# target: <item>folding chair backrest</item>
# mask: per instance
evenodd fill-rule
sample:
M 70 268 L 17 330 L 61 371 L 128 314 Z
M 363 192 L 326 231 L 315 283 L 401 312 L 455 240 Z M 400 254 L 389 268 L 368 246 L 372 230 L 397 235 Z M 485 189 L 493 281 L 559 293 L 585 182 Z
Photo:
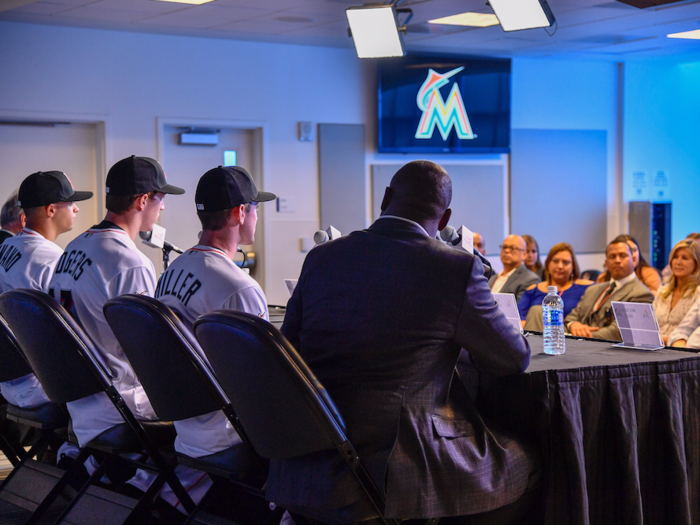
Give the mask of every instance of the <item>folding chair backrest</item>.
M 105 317 L 140 380 L 159 419 L 177 421 L 209 413 L 221 408 L 221 403 L 215 401 L 201 375 L 209 368 L 203 357 L 203 353 L 193 334 L 168 307 L 156 300 L 143 295 L 125 295 L 109 300 L 104 307 Z M 222 391 L 219 395 L 228 403 Z
M 15 337 L 4 318 L 0 317 L 0 382 L 6 382 L 31 374 L 32 370 L 23 354 Z
M 29 364 L 42 385 L 49 398 L 56 403 L 66 403 L 92 395 L 106 390 L 111 383 L 107 374 L 95 357 L 96 350 L 92 342 L 70 315 L 51 296 L 39 291 L 17 289 L 0 294 L 0 314 L 7 322 L 16 337 Z
M 266 321 L 248 313 L 220 310 L 201 316 L 195 324 L 195 333 L 221 385 L 230 399 L 253 446 L 260 456 L 270 459 L 285 459 L 327 449 L 340 449 L 347 441 L 344 432 L 344 423 L 330 397 L 294 349 L 279 331 Z

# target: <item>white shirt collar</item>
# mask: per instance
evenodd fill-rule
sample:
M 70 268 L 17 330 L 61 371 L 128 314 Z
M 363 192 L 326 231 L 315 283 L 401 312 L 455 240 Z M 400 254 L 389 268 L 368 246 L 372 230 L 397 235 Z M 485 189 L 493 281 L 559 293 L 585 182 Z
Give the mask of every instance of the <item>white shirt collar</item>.
M 611 279 L 611 283 L 616 283 L 616 288 L 618 289 L 637 278 L 636 273 L 633 271 L 631 274 L 619 280 L 617 280 Z
M 395 219 L 403 221 L 411 224 L 418 227 L 426 236 L 430 237 L 430 236 L 426 230 L 418 223 L 409 219 L 402 217 L 390 215 L 383 215 L 377 218 L 377 220 L 382 219 Z

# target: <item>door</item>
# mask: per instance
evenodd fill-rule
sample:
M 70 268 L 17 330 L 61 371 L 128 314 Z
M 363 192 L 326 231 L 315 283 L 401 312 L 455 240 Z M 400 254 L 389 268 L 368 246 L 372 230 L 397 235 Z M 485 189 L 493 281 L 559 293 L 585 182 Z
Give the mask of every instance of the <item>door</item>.
M 63 248 L 78 235 L 101 220 L 103 209 L 103 181 L 98 180 L 97 157 L 97 144 L 101 143 L 96 124 L 86 124 L 74 123 L 37 125 L 29 123 L 19 124 L 1 123 L 0 130 L 0 205 L 1 206 L 13 191 L 17 189 L 24 178 L 37 171 L 62 171 L 70 178 L 76 190 L 92 191 L 94 195 L 91 199 L 77 203 L 80 210 L 73 230 L 59 236 L 55 242 Z
M 185 194 L 181 196 L 167 196 L 165 203 L 165 210 L 161 215 L 160 224 L 166 228 L 166 240 L 185 250 L 197 243 L 201 228 L 194 202 L 196 187 L 200 177 L 208 170 L 223 164 L 225 152 L 235 152 L 236 164 L 246 169 L 252 176 L 257 186 L 261 185 L 260 178 L 259 153 L 256 149 L 255 131 L 250 129 L 220 128 L 214 129 L 218 138 L 218 145 L 180 145 L 180 133 L 189 130 L 187 126 L 164 125 L 163 142 L 163 166 L 170 183 L 185 189 Z M 263 287 L 262 267 L 263 225 L 264 206 L 260 206 L 257 211 L 259 216 L 254 245 L 240 247 L 246 252 L 254 252 L 256 256 L 255 264 L 250 273 Z M 242 255 L 237 258 L 242 260 Z

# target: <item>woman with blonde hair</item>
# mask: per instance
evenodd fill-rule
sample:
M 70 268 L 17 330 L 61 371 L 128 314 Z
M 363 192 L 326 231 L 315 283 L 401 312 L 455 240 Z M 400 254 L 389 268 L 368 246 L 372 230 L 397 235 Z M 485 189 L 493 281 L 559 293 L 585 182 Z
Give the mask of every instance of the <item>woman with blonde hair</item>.
M 694 310 L 698 309 L 694 306 L 700 302 L 700 244 L 692 239 L 686 239 L 676 244 L 672 250 L 669 259 L 669 265 L 672 271 L 669 283 L 661 288 L 654 302 L 657 317 L 663 338 L 666 344 L 677 346 L 684 346 L 690 335 L 697 327 L 700 322 L 690 318 L 695 317 L 689 314 Z
M 564 318 L 577 305 L 586 290 L 593 282 L 589 280 L 579 279 L 580 271 L 572 246 L 567 243 L 558 243 L 549 250 L 544 266 L 544 279 L 541 283 L 532 285 L 523 295 L 518 303 L 519 313 L 525 329 L 542 331 L 542 301 L 547 294 L 547 286 L 557 286 L 557 291 L 564 302 Z

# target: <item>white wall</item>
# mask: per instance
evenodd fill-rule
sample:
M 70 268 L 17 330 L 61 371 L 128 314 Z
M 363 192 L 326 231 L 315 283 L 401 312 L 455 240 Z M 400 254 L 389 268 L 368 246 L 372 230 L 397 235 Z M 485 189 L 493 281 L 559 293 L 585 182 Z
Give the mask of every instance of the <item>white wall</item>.
M 105 167 L 130 154 L 158 157 L 157 119 L 184 119 L 260 122 L 265 128 L 264 189 L 296 199 L 296 213 L 279 214 L 266 204 L 264 219 L 266 238 L 266 276 L 263 284 L 270 303 L 286 304 L 287 294 L 281 279 L 298 275 L 304 256 L 298 244 L 301 237 L 310 237 L 319 226 L 317 144 L 297 141 L 297 122 L 366 124 L 367 132 L 367 165 L 412 160 L 408 155 L 376 154 L 376 63 L 357 59 L 352 50 L 298 46 L 5 23 L 0 25 L 0 116 L 15 115 L 68 115 L 106 121 Z M 698 193 L 700 156 L 694 125 L 699 115 L 700 69 L 697 64 L 673 65 L 642 63 L 625 66 L 625 174 L 638 166 L 669 169 L 674 179 L 674 239 L 698 227 L 692 197 Z M 622 198 L 621 143 L 618 137 L 618 67 L 609 62 L 517 58 L 513 60 L 512 95 L 512 127 L 516 129 L 606 130 L 608 134 L 608 238 L 626 230 L 626 213 Z M 441 156 L 429 157 L 442 163 L 508 162 L 507 156 Z M 192 195 L 168 198 L 166 213 L 193 213 Z M 369 168 L 366 173 L 368 201 L 371 189 Z M 599 266 L 596 256 L 585 266 Z M 500 239 L 487 239 L 487 244 L 499 245 Z M 152 249 L 144 248 L 145 252 L 157 259 Z
M 680 63 L 666 62 L 635 62 L 626 64 L 625 99 L 625 140 L 624 153 L 625 195 L 628 200 L 632 196 L 632 173 L 645 172 L 650 177 L 659 170 L 666 172 L 670 175 L 672 211 L 672 245 L 685 237 L 689 232 L 700 231 L 700 210 L 697 199 L 700 194 L 700 143 L 698 130 L 700 125 L 700 62 Z
M 67 115 L 86 114 L 104 116 L 109 122 L 106 165 L 132 154 L 157 158 L 156 118 L 180 118 L 252 121 L 265 123 L 267 129 L 263 188 L 279 195 L 296 197 L 296 213 L 277 214 L 273 205 L 265 205 L 266 242 L 266 281 L 263 285 L 270 303 L 286 304 L 287 295 L 282 278 L 298 276 L 304 256 L 299 249 L 299 238 L 312 235 L 318 227 L 317 144 L 298 142 L 297 121 L 363 123 L 367 104 L 361 63 L 351 50 L 271 44 L 19 24 L 0 23 L 0 114 Z M 193 195 L 167 198 L 165 213 L 194 213 Z M 157 258 L 152 249 L 144 248 L 144 253 Z

